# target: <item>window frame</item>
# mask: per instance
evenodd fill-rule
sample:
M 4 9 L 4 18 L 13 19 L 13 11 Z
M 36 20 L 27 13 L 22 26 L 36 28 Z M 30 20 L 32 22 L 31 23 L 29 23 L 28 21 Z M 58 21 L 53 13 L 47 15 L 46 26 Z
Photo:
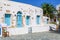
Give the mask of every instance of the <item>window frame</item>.
M 10 24 L 8 25 L 7 23 L 7 26 L 11 26 L 11 14 L 9 14 L 10 15 L 9 20 L 10 18 Z M 8 15 L 8 14 L 5 14 L 4 17 L 4 22 L 6 25 L 5 19 L 5 15 Z
M 36 24 L 40 24 L 40 20 L 41 22 L 40 18 L 41 19 L 39 14 L 38 16 L 37 14 L 36 19 Z M 38 17 L 38 18 L 37 19 L 37 17 Z

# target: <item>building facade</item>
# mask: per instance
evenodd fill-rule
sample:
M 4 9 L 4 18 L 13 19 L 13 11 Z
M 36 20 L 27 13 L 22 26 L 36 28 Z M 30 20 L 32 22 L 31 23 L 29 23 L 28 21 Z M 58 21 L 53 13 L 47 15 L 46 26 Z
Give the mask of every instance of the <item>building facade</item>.
M 40 31 L 43 30 L 44 25 L 47 25 L 48 24 L 48 20 L 47 19 L 48 19 L 48 17 L 43 17 L 43 10 L 40 8 L 39 7 L 36 7 L 28 4 L 24 4 L 24 3 L 13 2 L 13 1 L 0 1 L 0 23 L 5 23 L 7 25 L 8 28 L 7 30 L 9 32 L 9 35 L 18 35 L 18 34 L 25 34 L 28 33 L 28 30 L 30 30 L 29 27 L 32 27 L 32 32 L 40 32 Z M 42 30 L 41 27 L 42 27 Z M 4 27 L 4 26 L 3 27 Z M 41 29 L 41 30 L 40 29 Z M 46 30 L 46 29 L 45 29 Z M 48 29 L 47 30 L 48 30 Z

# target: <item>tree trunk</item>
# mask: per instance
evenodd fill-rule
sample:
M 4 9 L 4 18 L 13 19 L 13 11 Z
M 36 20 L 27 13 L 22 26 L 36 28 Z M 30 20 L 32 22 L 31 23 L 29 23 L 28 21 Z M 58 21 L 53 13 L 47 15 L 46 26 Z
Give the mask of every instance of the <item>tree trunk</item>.
M 59 21 L 59 30 L 60 28 L 60 19 Z

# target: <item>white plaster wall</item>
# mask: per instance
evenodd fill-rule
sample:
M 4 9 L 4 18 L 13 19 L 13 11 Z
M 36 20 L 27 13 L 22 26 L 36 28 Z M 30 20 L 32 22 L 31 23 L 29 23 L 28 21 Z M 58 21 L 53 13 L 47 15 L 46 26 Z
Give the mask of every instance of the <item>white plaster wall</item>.
M 27 34 L 29 31 L 28 32 L 29 28 L 30 27 L 24 27 L 20 28 L 8 28 L 9 34 L 10 36 L 15 35 Z M 43 26 L 45 27 L 39 26 L 41 27 L 32 27 L 32 33 L 40 32 L 49 31 L 49 27 L 47 26 L 48 27 Z
M 10 28 L 6 29 L 10 32 L 9 33 L 10 36 L 15 35 L 27 34 L 28 32 L 28 27 L 23 27 L 19 28 Z
M 42 26 L 44 27 L 40 26 L 38 27 L 32 27 L 32 33 L 40 32 L 49 31 L 49 26 L 45 27 L 47 26 Z
M 50 20 L 49 17 L 43 16 L 43 22 L 44 26 L 45 24 L 49 24 Z M 48 23 L 46 23 L 47 21 L 48 18 Z
M 29 33 L 29 29 L 30 31 L 29 27 L 23 27 L 19 28 L 8 28 L 9 34 L 9 36 L 16 35 L 26 34 Z M 45 27 L 47 26 L 41 26 L 37 27 L 32 27 L 32 33 L 40 32 L 49 31 L 49 26 Z

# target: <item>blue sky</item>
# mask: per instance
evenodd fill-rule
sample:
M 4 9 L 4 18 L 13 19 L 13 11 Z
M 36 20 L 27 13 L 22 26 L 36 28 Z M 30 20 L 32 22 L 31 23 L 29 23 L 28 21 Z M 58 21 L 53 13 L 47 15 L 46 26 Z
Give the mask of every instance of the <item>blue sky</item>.
M 39 7 L 41 7 L 41 4 L 46 3 L 52 4 L 52 5 L 56 7 L 56 5 L 60 4 L 60 0 L 11 0 L 13 1 L 25 3 L 33 5 Z

